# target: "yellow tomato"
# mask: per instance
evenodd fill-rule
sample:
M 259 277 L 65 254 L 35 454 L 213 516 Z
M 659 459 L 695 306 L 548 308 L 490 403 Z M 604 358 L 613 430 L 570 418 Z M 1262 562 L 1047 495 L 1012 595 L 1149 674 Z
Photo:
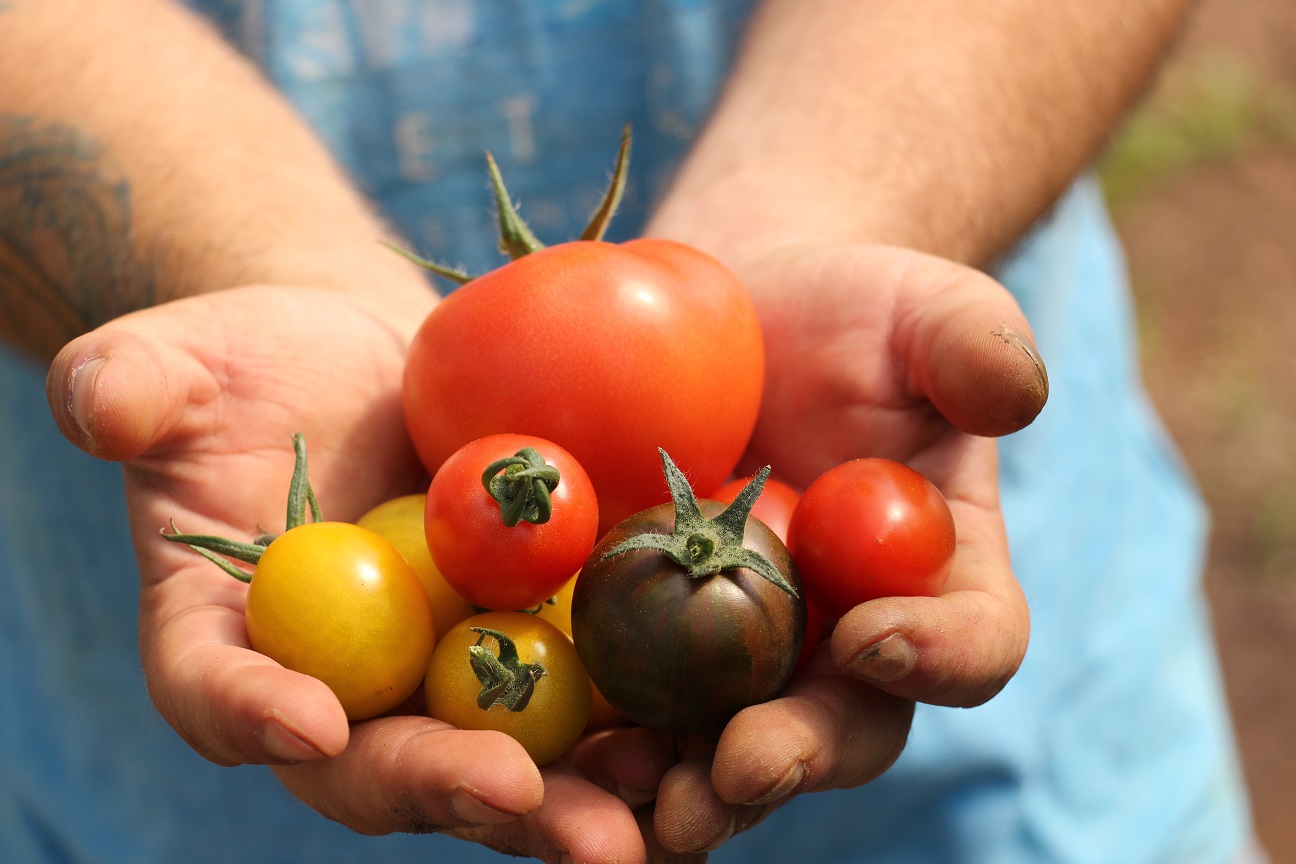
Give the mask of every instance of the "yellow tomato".
M 380 504 L 361 517 L 356 523 L 383 536 L 406 558 L 417 574 L 428 596 L 437 634 L 447 633 L 455 624 L 474 614 L 476 610 L 469 602 L 454 591 L 440 574 L 430 555 L 425 537 L 424 526 L 425 494 L 414 494 L 396 498 Z
M 434 646 L 434 627 L 427 598 L 412 567 L 388 541 L 372 531 L 347 523 L 325 522 L 300 525 L 275 539 L 262 554 L 249 585 L 245 617 L 252 648 L 288 668 L 320 679 L 336 694 L 350 720 L 367 719 L 393 709 L 418 690 Z
M 590 711 L 591 685 L 570 638 L 548 622 L 525 612 L 486 612 L 457 623 L 438 643 L 427 672 L 425 688 L 428 715 L 461 728 L 499 730 L 518 740 L 538 766 L 562 756 L 574 744 L 586 727 Z

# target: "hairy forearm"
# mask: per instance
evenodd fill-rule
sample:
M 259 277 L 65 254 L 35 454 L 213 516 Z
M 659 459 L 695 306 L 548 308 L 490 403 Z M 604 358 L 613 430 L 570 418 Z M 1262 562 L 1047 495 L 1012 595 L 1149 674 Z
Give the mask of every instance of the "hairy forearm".
M 983 266 L 1015 241 L 1098 155 L 1122 116 L 1144 91 L 1191 6 L 1190 0 L 1092 0 L 1046 3 L 1029 0 L 767 0 L 756 19 L 735 74 L 705 132 L 659 211 L 651 230 L 681 236 L 733 258 L 751 257 L 772 243 L 864 240 L 902 245 Z
M 49 355 L 72 336 L 128 311 L 183 296 L 251 283 L 293 283 L 374 294 L 385 291 L 414 305 L 425 283 L 409 266 L 375 242 L 383 230 L 315 137 L 248 64 L 178 4 L 156 0 L 14 0 L 0 7 L 0 220 L 0 335 L 39 355 Z

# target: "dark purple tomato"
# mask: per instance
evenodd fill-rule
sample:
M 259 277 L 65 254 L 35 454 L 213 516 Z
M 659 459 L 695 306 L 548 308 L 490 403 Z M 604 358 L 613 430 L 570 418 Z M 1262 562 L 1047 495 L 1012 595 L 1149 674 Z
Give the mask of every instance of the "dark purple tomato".
M 647 534 L 670 535 L 676 526 L 674 503 L 649 508 L 619 523 L 601 538 L 577 579 L 572 608 L 572 633 L 579 655 L 599 692 L 633 722 L 661 731 L 718 734 L 731 717 L 745 707 L 772 699 L 781 691 L 796 665 L 806 626 L 806 607 L 796 570 L 782 541 L 758 519 L 747 517 L 740 545 L 763 556 L 793 591 L 789 592 L 755 571 L 743 566 L 697 577 L 658 548 L 639 548 L 604 558 L 604 554 L 632 536 Z M 701 514 L 710 520 L 726 508 L 719 501 L 697 501 Z

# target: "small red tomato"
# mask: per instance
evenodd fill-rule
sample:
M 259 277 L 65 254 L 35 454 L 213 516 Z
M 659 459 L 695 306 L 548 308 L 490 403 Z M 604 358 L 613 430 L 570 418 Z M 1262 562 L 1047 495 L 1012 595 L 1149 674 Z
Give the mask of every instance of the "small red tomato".
M 800 493 L 789 485 L 773 478 L 767 478 L 761 493 L 752 509 L 751 514 L 760 520 L 785 542 L 787 538 L 787 527 L 794 509 L 800 498 Z M 728 504 L 745 488 L 752 478 L 751 476 L 732 480 L 724 484 L 710 498 Z
M 885 596 L 937 596 L 947 579 L 955 547 L 955 526 L 949 506 L 936 486 L 912 468 L 892 460 L 871 458 L 855 460 L 836 466 L 814 481 L 802 495 L 788 525 L 788 546 L 811 601 L 831 617 L 839 617 L 858 604 Z
M 532 436 L 501 434 L 478 439 L 457 450 L 435 473 L 429 488 L 424 520 L 428 550 L 441 575 L 460 595 L 481 608 L 506 611 L 532 608 L 554 596 L 579 570 L 597 539 L 599 516 L 594 489 L 582 468 L 568 452 L 554 443 Z

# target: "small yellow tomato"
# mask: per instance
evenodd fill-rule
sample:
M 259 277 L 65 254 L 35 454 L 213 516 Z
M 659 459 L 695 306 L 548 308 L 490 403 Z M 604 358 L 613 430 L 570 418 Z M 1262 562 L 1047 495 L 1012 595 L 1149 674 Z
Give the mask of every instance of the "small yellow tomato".
M 447 633 L 455 624 L 478 611 L 445 581 L 433 561 L 429 552 L 424 531 L 424 516 L 427 494 L 412 494 L 389 500 L 376 506 L 360 518 L 356 523 L 383 536 L 406 558 L 417 574 L 428 596 L 437 635 Z
M 368 529 L 338 521 L 301 524 L 275 539 L 259 558 L 248 589 L 245 619 L 252 648 L 290 669 L 318 678 L 333 690 L 351 721 L 371 718 L 396 707 L 418 690 L 435 643 L 434 625 L 427 598 L 412 567 L 388 541 Z
M 519 741 L 537 765 L 545 765 L 567 752 L 586 727 L 590 712 L 591 684 L 568 635 L 547 622 L 524 612 L 486 612 L 459 622 L 440 640 L 429 664 L 425 686 L 428 715 L 463 729 L 502 731 Z

